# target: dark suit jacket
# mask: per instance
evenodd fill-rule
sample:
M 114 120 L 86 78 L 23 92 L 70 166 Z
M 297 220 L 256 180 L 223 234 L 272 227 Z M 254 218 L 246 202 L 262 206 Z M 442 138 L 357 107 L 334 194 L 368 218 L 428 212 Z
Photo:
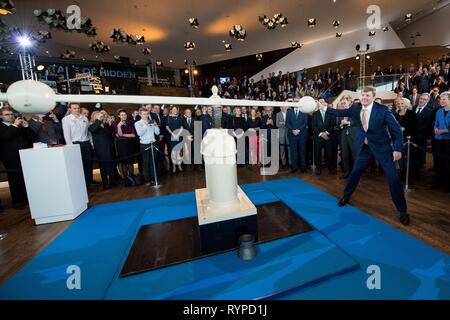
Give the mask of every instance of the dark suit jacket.
M 417 119 L 418 123 L 417 132 L 417 139 L 419 139 L 425 140 L 429 138 L 427 137 L 430 137 L 432 131 L 433 111 L 427 106 L 419 113 L 421 114 L 416 114 Z M 417 107 L 413 110 L 415 114 L 416 113 Z
M 3 161 L 20 161 L 19 150 L 28 148 L 32 147 L 31 142 L 34 137 L 34 133 L 30 127 L 24 128 L 26 127 L 20 126 L 16 127 L 12 125 L 8 126 L 4 123 L 0 123 L 0 159 Z
M 191 117 L 190 126 L 188 123 L 187 118 L 183 116 L 182 120 L 182 124 L 183 128 L 189 131 L 190 135 L 194 136 L 194 119 L 195 118 Z
M 232 129 L 233 127 L 232 120 L 233 120 L 232 116 L 226 113 L 222 112 L 221 123 L 221 127 L 224 129 Z
M 334 128 L 336 125 L 336 117 L 333 116 L 327 113 L 325 115 L 325 119 L 323 120 L 322 116 L 320 111 L 317 111 L 313 113 L 312 118 L 312 127 L 314 135 L 314 138 L 319 138 L 318 135 L 322 132 L 327 132 L 331 135 L 333 132 Z
M 369 147 L 377 159 L 380 159 L 388 157 L 392 158 L 392 152 L 395 151 L 401 152 L 403 149 L 403 134 L 399 124 L 389 109 L 384 105 L 374 102 L 369 121 L 369 127 L 367 133 L 363 129 L 361 121 L 361 114 L 362 106 L 360 103 L 352 105 L 349 109 L 341 110 L 327 108 L 327 113 L 337 117 L 349 117 L 354 119 L 355 123 L 358 127 L 358 133 L 356 145 L 357 154 L 359 154 L 363 147 L 365 138 L 367 138 Z
M 292 131 L 297 129 L 301 131 L 300 132 L 299 137 L 307 137 L 307 130 L 308 116 L 305 114 L 299 111 L 297 117 L 295 115 L 295 111 L 291 108 L 290 108 L 287 113 L 286 118 L 286 126 L 288 130 L 288 133 L 290 137 L 295 137 Z

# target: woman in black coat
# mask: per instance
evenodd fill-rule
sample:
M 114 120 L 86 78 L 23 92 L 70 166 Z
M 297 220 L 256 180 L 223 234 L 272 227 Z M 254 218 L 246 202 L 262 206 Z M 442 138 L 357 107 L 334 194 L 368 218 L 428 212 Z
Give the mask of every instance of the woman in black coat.
M 403 132 L 404 142 L 406 142 L 408 137 L 411 137 L 411 141 L 415 142 L 417 132 L 418 124 L 416 113 L 412 111 L 412 107 L 409 99 L 404 98 L 400 98 L 395 101 L 397 111 L 395 116 L 401 127 Z M 407 160 L 407 148 L 405 147 L 403 151 L 403 156 L 401 161 L 399 161 L 400 167 L 400 174 L 403 179 L 407 178 L 406 177 Z M 410 157 L 410 168 L 415 168 L 415 161 L 416 157 L 411 154 Z M 414 148 L 411 153 L 415 152 Z M 411 179 L 409 182 L 411 183 Z
M 92 135 L 93 142 L 99 165 L 104 189 L 109 189 L 113 185 L 117 185 L 117 182 L 115 178 L 114 146 L 114 132 L 112 120 L 104 110 L 97 112 L 93 112 L 91 116 L 91 123 L 89 127 L 89 130 Z
M 246 143 L 245 134 L 247 127 L 246 119 L 242 116 L 242 112 L 241 107 L 235 107 L 233 111 L 234 117 L 232 122 L 234 131 L 232 133 L 234 137 L 237 144 L 237 161 L 238 165 L 243 165 L 246 161 L 247 148 L 248 143 Z

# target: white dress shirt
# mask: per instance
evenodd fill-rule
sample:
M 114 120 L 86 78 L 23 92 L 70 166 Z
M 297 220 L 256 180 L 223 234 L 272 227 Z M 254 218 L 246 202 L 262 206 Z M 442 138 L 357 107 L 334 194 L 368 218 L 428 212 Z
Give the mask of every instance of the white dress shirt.
M 140 140 L 141 145 L 142 144 L 149 144 L 155 142 L 155 134 L 158 135 L 160 134 L 160 130 L 158 126 L 155 126 L 149 123 L 145 124 L 143 120 L 141 119 L 135 123 L 135 128 Z
M 89 121 L 85 116 L 81 115 L 77 117 L 77 116 L 72 114 L 65 116 L 62 120 L 63 134 L 67 145 L 71 145 L 75 142 L 82 142 L 89 141 L 93 144 L 92 140 L 92 136 L 88 129 L 89 125 Z
M 369 129 L 369 125 L 371 113 L 373 106 L 373 101 L 369 106 L 365 107 L 363 104 L 360 116 L 361 118 L 361 124 L 362 122 L 362 118 L 364 111 L 363 111 L 365 108 L 367 124 L 367 129 Z

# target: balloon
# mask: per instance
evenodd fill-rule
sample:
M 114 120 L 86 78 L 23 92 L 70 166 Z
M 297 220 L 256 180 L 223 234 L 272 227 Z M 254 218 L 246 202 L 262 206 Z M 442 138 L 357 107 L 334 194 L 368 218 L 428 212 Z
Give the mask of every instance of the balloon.
M 314 112 L 316 108 L 317 104 L 314 98 L 313 98 L 309 96 L 303 96 L 299 101 L 299 109 L 302 113 L 306 113 L 308 114 Z

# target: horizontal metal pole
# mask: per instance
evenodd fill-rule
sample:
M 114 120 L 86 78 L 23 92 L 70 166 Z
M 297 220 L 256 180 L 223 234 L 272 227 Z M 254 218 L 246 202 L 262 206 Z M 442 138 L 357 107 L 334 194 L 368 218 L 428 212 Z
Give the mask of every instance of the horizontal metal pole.
M 176 97 L 164 96 L 148 96 L 126 95 L 55 95 L 55 101 L 60 102 L 96 103 L 104 103 L 145 104 L 185 105 L 199 105 L 212 106 L 216 105 L 229 106 L 258 106 L 287 107 L 299 107 L 299 102 L 278 102 L 253 100 L 235 99 L 209 98 Z

